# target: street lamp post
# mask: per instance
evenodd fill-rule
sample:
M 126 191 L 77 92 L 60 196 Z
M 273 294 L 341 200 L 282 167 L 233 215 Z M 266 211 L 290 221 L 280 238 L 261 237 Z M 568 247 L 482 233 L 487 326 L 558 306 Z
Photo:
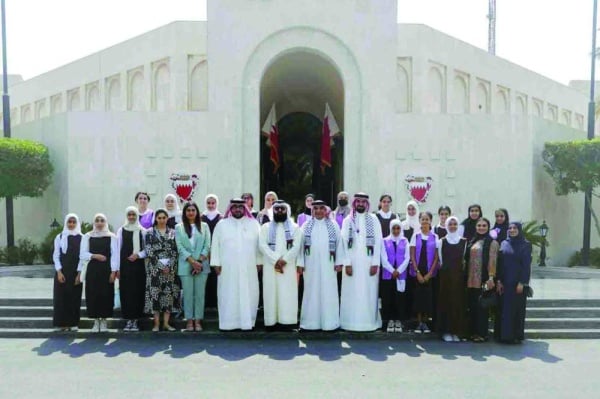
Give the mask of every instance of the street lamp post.
M 7 51 L 6 50 L 6 30 L 5 7 L 5 0 L 1 0 L 1 7 L 2 39 L 2 49 L 3 55 L 2 59 L 3 67 L 3 94 L 2 99 L 3 121 L 3 127 L 4 137 L 10 138 L 11 136 L 10 105 L 8 91 Z M 14 217 L 13 198 L 9 196 L 5 198 L 6 206 L 7 245 L 7 247 L 14 247 Z
M 590 86 L 590 95 L 588 107 L 588 125 L 587 136 L 588 140 L 593 139 L 595 134 L 595 63 L 598 52 L 596 46 L 597 16 L 597 0 L 594 0 L 593 5 L 593 20 L 591 69 Z M 589 266 L 589 256 L 591 241 L 591 216 L 592 188 L 585 189 L 584 198 L 584 224 L 582 253 L 582 266 Z
M 542 224 L 541 224 L 539 228 L 539 232 L 542 238 L 541 248 L 540 253 L 539 266 L 543 267 L 546 266 L 546 237 L 548 233 L 549 229 L 544 220 Z
M 53 230 L 59 227 L 60 227 L 60 225 L 55 217 L 52 222 L 49 227 L 50 227 L 51 230 Z

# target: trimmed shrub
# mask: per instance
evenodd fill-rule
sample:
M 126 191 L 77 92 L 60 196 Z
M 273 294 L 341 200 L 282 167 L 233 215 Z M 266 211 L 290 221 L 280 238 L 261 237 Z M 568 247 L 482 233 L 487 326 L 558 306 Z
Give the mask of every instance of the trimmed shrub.
M 600 267 L 600 248 L 591 248 L 589 256 L 590 265 L 596 267 Z M 570 258 L 568 262 L 568 267 L 578 266 L 582 264 L 581 251 L 576 251 Z
M 33 265 L 39 253 L 39 249 L 38 245 L 33 243 L 30 239 L 26 238 L 22 238 L 17 241 L 17 251 L 19 260 L 26 265 Z

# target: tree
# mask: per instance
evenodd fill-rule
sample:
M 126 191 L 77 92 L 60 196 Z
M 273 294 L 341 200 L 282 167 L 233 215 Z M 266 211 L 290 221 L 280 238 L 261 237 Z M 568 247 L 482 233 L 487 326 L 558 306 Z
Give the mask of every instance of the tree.
M 33 141 L 11 138 L 0 138 L 0 198 L 11 197 L 40 197 L 50 184 L 53 171 L 53 167 L 50 161 L 48 150 L 44 145 Z
M 589 189 L 594 197 L 600 198 L 600 138 L 589 140 L 581 140 L 565 142 L 546 142 L 542 153 L 542 157 L 544 161 L 544 169 L 552 178 L 555 184 L 555 191 L 557 195 L 565 195 L 578 192 L 585 192 Z M 598 235 L 600 235 L 600 224 L 597 216 L 592 207 L 590 206 L 592 216 Z

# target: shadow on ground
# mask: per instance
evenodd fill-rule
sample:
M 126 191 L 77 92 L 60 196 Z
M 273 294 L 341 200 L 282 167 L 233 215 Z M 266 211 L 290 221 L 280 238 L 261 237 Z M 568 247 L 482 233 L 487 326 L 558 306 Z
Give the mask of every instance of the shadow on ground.
M 134 337 L 116 338 L 107 338 L 97 337 L 82 339 L 66 337 L 54 337 L 46 340 L 38 347 L 33 349 L 40 357 L 60 353 L 76 358 L 94 354 L 102 354 L 107 357 L 116 357 L 122 354 L 131 353 L 143 358 L 163 354 L 176 358 L 182 358 L 203 353 L 233 362 L 242 360 L 255 356 L 265 356 L 274 360 L 289 360 L 303 356 L 316 356 L 323 361 L 335 361 L 351 354 L 358 355 L 373 361 L 385 361 L 391 356 L 402 354 L 412 358 L 416 358 L 426 354 L 440 357 L 447 360 L 455 360 L 466 357 L 483 362 L 493 357 L 502 358 L 511 361 L 519 361 L 527 358 L 536 359 L 545 363 L 558 363 L 562 359 L 550 353 L 549 343 L 542 341 L 526 341 L 520 345 L 502 345 L 494 343 L 476 344 L 470 342 L 449 344 L 432 340 L 406 340 L 398 341 L 350 340 L 334 338 L 327 340 L 302 340 L 298 339 L 280 340 L 265 340 L 189 339 L 175 339 L 167 337 L 158 337 L 150 339 L 139 339 Z

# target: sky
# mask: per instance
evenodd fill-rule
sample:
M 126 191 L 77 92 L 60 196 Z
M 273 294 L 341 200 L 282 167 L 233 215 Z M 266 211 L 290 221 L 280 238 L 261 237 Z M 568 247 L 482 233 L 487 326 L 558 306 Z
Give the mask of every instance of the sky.
M 6 0 L 8 70 L 10 74 L 19 74 L 28 79 L 176 20 L 206 20 L 206 0 Z M 496 55 L 565 84 L 572 80 L 587 80 L 590 76 L 590 65 L 593 0 L 497 0 L 497 35 Z M 488 0 L 398 0 L 398 22 L 422 23 L 480 48 L 487 49 L 487 28 Z

